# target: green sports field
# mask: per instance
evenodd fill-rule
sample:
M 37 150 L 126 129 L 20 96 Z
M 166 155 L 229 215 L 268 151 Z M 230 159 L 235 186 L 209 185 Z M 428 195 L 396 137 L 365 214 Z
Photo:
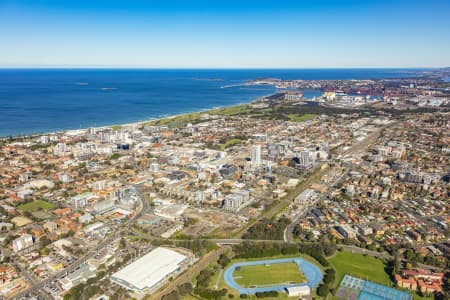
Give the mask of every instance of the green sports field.
M 309 114 L 299 115 L 292 114 L 288 116 L 290 120 L 291 121 L 298 122 L 302 122 L 307 121 L 311 119 L 312 119 L 318 115 L 313 114 Z
M 18 209 L 25 212 L 34 212 L 40 210 L 49 210 L 54 208 L 57 207 L 53 204 L 43 200 L 35 200 L 35 201 L 24 204 L 18 206 Z
M 260 286 L 267 286 L 280 284 L 293 282 L 298 283 L 302 283 L 307 281 L 306 277 L 301 273 L 298 267 L 295 263 L 291 262 L 289 263 L 283 263 L 267 265 L 254 265 L 241 267 L 239 271 L 235 270 L 233 273 L 234 280 L 242 287 Z
M 335 256 L 330 259 L 330 261 L 337 273 L 337 280 L 335 283 L 337 287 L 339 285 L 341 280 L 345 274 L 371 281 L 385 285 L 390 286 L 391 281 L 389 276 L 385 270 L 385 264 L 380 260 L 376 258 L 370 256 L 366 256 L 359 254 L 343 251 L 341 252 L 336 252 Z

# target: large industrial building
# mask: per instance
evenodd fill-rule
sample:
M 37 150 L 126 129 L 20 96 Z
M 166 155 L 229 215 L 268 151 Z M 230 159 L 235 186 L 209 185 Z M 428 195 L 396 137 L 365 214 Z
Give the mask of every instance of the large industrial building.
M 147 289 L 150 290 L 154 290 L 159 287 L 169 278 L 185 269 L 188 265 L 190 261 L 190 258 L 176 251 L 162 247 L 158 247 L 111 276 L 111 281 L 129 290 L 137 292 L 141 292 Z

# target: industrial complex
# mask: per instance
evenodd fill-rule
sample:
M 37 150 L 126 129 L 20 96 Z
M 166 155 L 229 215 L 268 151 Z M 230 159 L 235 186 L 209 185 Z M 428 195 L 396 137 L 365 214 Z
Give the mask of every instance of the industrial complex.
M 142 292 L 145 290 L 154 290 L 159 287 L 172 276 L 181 272 L 192 262 L 192 258 L 187 255 L 182 254 L 177 251 L 168 248 L 158 247 L 114 274 L 111 277 L 111 281 L 129 290 L 136 292 Z

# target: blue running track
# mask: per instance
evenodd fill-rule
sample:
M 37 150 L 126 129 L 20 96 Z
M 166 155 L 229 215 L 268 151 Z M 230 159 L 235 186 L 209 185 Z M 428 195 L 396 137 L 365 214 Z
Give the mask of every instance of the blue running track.
M 275 259 L 267 260 L 251 261 L 236 263 L 231 266 L 225 271 L 224 275 L 224 279 L 227 285 L 236 290 L 241 294 L 253 294 L 257 292 L 280 291 L 284 291 L 287 287 L 306 286 L 306 285 L 312 288 L 316 288 L 321 281 L 323 276 L 319 268 L 315 265 L 301 258 L 285 258 L 281 259 Z M 233 278 L 233 274 L 236 268 L 246 266 L 271 264 L 288 263 L 291 262 L 295 262 L 307 278 L 307 283 L 295 284 L 291 284 L 275 285 L 262 287 L 248 288 L 244 288 L 237 284 Z

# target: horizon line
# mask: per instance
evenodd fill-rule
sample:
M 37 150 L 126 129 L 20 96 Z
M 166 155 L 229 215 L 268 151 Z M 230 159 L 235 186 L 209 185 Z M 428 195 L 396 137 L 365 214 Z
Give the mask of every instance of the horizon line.
M 0 69 L 126 69 L 171 70 L 169 69 L 178 70 L 193 70 L 191 69 L 200 70 L 240 70 L 238 69 L 247 70 L 278 70 L 323 69 L 443 69 L 450 68 L 450 66 L 337 66 L 299 67 L 228 67 L 197 67 L 193 66 L 187 67 L 179 66 L 181 67 L 167 66 L 126 66 L 116 65 L 118 66 L 110 65 L 10 65 L 0 65 Z

